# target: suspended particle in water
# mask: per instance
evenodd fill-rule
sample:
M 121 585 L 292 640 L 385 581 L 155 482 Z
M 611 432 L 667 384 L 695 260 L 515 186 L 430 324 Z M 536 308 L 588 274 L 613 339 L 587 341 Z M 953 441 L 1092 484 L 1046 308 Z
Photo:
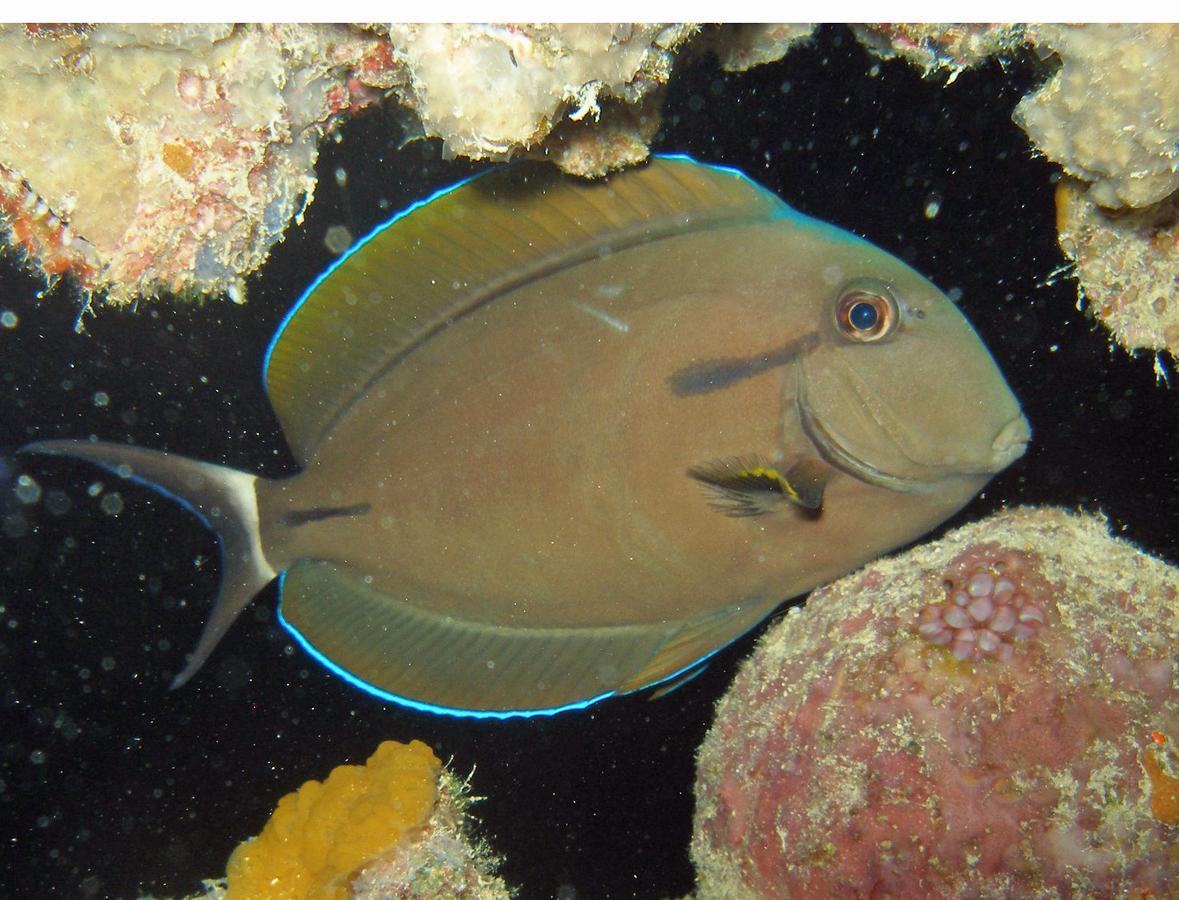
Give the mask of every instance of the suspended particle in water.
M 16 483 L 14 491 L 18 500 L 25 505 L 31 505 L 37 503 L 40 499 L 42 494 L 42 490 L 40 486 L 33 478 L 26 474 L 22 474 L 16 479 Z
M 345 187 L 347 183 L 347 171 L 342 167 L 338 167 L 333 174 L 337 185 L 341 188 Z
M 112 492 L 105 495 L 100 502 L 100 508 L 106 514 L 112 516 L 118 516 L 124 509 L 124 504 L 123 500 L 118 492 Z
M 42 750 L 35 750 L 30 753 L 29 760 L 33 765 L 40 765 L 44 764 L 47 758 L 47 754 Z
M 351 232 L 346 226 L 340 225 L 333 225 L 328 228 L 325 234 L 324 243 L 327 249 L 332 253 L 338 255 L 343 253 L 353 244 L 353 237 Z
M 0 326 L 6 329 L 15 329 L 19 324 L 19 316 L 14 312 L 10 310 L 3 310 L 0 314 Z
M 110 396 L 104 391 L 96 391 L 93 396 L 93 402 L 98 407 L 107 407 L 110 402 Z
M 931 220 L 937 217 L 940 212 L 941 206 L 941 197 L 936 194 L 930 194 L 926 199 L 924 210 L 924 214 L 926 218 Z
M 72 506 L 72 502 L 69 496 L 64 491 L 58 490 L 51 490 L 45 494 L 45 506 L 50 513 L 55 516 L 62 516 L 69 512 Z
M 101 482 L 94 482 L 87 487 L 87 495 L 93 498 L 98 496 L 104 491 L 104 484 Z

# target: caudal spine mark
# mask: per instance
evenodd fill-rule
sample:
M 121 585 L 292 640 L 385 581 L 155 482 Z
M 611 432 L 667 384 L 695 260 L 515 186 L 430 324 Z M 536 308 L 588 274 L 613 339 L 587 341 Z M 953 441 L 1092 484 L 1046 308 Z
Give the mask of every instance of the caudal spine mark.
M 356 517 L 369 513 L 372 505 L 368 503 L 362 503 L 343 507 L 316 507 L 305 510 L 298 510 L 286 513 L 281 518 L 281 522 L 288 527 L 298 527 L 302 525 L 331 518 L 344 517 Z

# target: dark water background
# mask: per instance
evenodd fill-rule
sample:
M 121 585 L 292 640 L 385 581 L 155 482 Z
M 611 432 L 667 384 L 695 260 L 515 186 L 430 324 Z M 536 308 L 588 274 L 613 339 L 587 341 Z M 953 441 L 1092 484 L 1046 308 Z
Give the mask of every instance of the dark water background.
M 191 685 L 173 694 L 164 689 L 196 639 L 218 579 L 215 539 L 177 505 L 79 463 L 7 459 L 0 476 L 30 472 L 44 491 L 38 505 L 23 505 L 3 489 L 0 591 L 0 893 L 4 897 L 166 895 L 193 891 L 200 877 L 221 875 L 232 847 L 260 829 L 280 795 L 339 764 L 364 760 L 382 739 L 423 739 L 460 774 L 472 771 L 484 833 L 506 858 L 502 871 L 524 898 L 676 897 L 693 888 L 689 857 L 694 751 L 753 634 L 718 656 L 704 675 L 665 699 L 623 698 L 553 718 L 489 722 L 431 716 L 380 703 L 315 666 L 274 622 L 275 589 L 265 590 Z M 948 525 L 982 517 L 1004 504 L 1047 503 L 1105 511 L 1115 529 L 1157 554 L 1179 559 L 1176 448 L 1179 395 L 1156 383 L 1149 354 L 1130 359 L 1076 308 L 1075 283 L 1051 276 L 1063 262 L 1054 234 L 1053 165 L 1035 157 L 1009 114 L 1020 96 L 1049 71 L 1030 57 L 964 74 L 948 87 L 900 62 L 883 63 L 863 52 L 846 29 L 833 26 L 780 63 L 729 76 L 707 58 L 682 64 L 669 96 L 658 148 L 740 168 L 801 210 L 866 236 L 952 291 L 1001 364 L 1036 430 L 1030 452 Z M 165 449 L 277 477 L 294 467 L 260 387 L 259 370 L 270 335 L 297 294 L 333 259 L 322 241 L 328 226 L 346 223 L 357 236 L 414 200 L 477 169 L 469 163 L 442 161 L 436 142 L 397 149 L 401 130 L 381 112 L 358 119 L 323 147 L 316 201 L 250 285 L 248 306 L 154 304 L 137 315 L 103 313 L 76 336 L 70 287 L 37 303 L 38 282 L 7 259 L 0 261 L 0 307 L 19 315 L 19 327 L 0 331 L 0 454 L 35 438 L 89 436 Z M 124 510 L 109 516 L 101 499 L 118 491 Z M 346 192 L 334 182 L 336 167 L 348 170 Z M 941 203 L 935 218 L 924 213 L 931 198 Z M 105 483 L 105 495 L 88 496 L 94 482 Z

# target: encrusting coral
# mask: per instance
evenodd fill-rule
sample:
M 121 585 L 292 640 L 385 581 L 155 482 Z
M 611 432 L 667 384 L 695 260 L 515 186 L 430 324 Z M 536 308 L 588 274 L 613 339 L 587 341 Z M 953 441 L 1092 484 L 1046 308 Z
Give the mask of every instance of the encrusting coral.
M 406 744 L 384 741 L 363 766 L 345 764 L 334 769 L 323 782 L 312 780 L 282 799 L 259 836 L 241 843 L 229 859 L 225 889 L 215 886 L 211 895 L 236 900 L 292 900 L 328 898 L 463 898 L 493 900 L 509 896 L 505 886 L 493 873 L 495 864 L 486 847 L 471 843 L 465 833 L 465 787 L 446 772 L 433 752 L 419 740 Z
M 670 77 L 672 50 L 697 30 L 695 26 L 625 25 L 415 25 L 372 27 L 336 25 L 195 25 L 0 26 L 0 56 L 6 63 L 0 86 L 0 221 L 12 245 L 50 278 L 69 272 L 85 292 L 119 305 L 163 292 L 244 297 L 244 276 L 256 270 L 313 197 L 319 141 L 351 114 L 392 94 L 419 136 L 439 137 L 447 154 L 502 161 L 529 150 L 554 159 L 565 171 L 590 176 L 644 160 L 659 120 L 649 96 Z M 542 142 L 562 119 L 567 127 L 543 150 Z
M 1179 50 L 1179 27 L 1172 25 L 1130 25 L 1112 24 L 1056 25 L 1029 25 L 1024 37 L 1043 54 L 1054 53 L 1061 59 L 1059 68 L 1048 82 L 1022 100 L 1016 108 L 1013 119 L 1027 132 L 1039 150 L 1074 177 L 1089 182 L 1089 192 L 1098 203 L 1107 208 L 1151 206 L 1179 190 Z
M 380 38 L 340 26 L 104 25 L 80 27 L 6 26 L 0 29 L 0 56 L 6 63 L 0 85 L 0 224 L 6 224 L 14 243 L 51 275 L 70 270 L 84 290 L 104 292 L 115 304 L 162 291 L 242 295 L 242 276 L 256 269 L 311 197 L 319 138 L 339 124 L 340 116 L 382 96 L 363 79 L 380 68 L 387 50 Z
M 723 701 L 699 754 L 693 851 L 700 897 L 886 896 L 1168 896 L 1179 879 L 1179 611 L 1179 571 L 1110 535 L 1104 521 L 1055 509 L 1022 508 L 963 527 L 932 543 L 869 566 L 814 594 L 764 635 Z
M 500 161 L 526 155 L 548 159 L 566 172 L 592 178 L 645 160 L 660 123 L 662 99 L 677 56 L 689 49 L 714 52 L 722 68 L 735 72 L 779 59 L 812 33 L 809 25 L 747 25 L 649 24 L 522 24 L 0 26 L 5 75 L 0 81 L 0 223 L 10 243 L 51 280 L 70 273 L 84 293 L 118 305 L 168 292 L 244 299 L 244 277 L 257 269 L 313 197 L 318 143 L 348 116 L 380 102 L 398 111 L 412 136 L 439 138 L 445 155 Z M 1014 115 L 1036 147 L 1073 177 L 1060 236 L 1091 310 L 1125 348 L 1179 352 L 1179 304 L 1167 303 L 1179 261 L 1173 201 L 1179 180 L 1179 25 L 1048 25 L 860 24 L 853 31 L 876 55 L 907 59 L 927 74 L 948 73 L 947 83 L 988 59 L 1007 59 L 1028 45 L 1058 68 L 1049 80 L 1022 100 Z M 1144 211 L 1141 217 L 1109 214 L 1122 206 Z

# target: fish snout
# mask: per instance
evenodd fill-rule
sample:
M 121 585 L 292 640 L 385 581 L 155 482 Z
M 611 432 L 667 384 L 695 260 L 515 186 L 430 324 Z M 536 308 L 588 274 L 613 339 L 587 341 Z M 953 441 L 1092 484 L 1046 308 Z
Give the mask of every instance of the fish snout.
M 990 472 L 999 472 L 1023 455 L 1031 437 L 1031 428 L 1023 413 L 1018 413 L 997 432 L 991 446 Z
M 985 419 L 975 422 L 970 430 L 974 434 L 960 437 L 946 447 L 947 453 L 934 461 L 927 458 L 925 462 L 932 468 L 961 475 L 990 477 L 1003 470 L 1023 455 L 1031 436 L 1030 426 L 1026 418 L 1018 409 L 996 429 L 993 422 L 988 425 Z

